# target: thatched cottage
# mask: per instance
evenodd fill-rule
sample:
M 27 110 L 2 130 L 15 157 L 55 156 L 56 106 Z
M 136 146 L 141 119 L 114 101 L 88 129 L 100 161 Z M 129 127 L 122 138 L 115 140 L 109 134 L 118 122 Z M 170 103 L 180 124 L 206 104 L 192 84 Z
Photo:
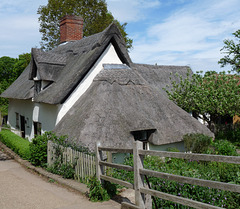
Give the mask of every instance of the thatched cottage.
M 202 133 L 213 136 L 211 132 L 203 125 L 168 99 L 162 88 L 170 84 L 169 75 L 176 72 L 184 76 L 188 70 L 188 66 L 165 66 L 136 64 L 131 61 L 123 39 L 116 25 L 112 24 L 102 32 L 91 36 L 82 38 L 82 18 L 67 15 L 60 24 L 61 38 L 61 44 L 53 50 L 46 52 L 39 49 L 32 49 L 32 57 L 29 65 L 19 77 L 1 96 L 9 99 L 8 123 L 12 129 L 21 131 L 23 137 L 31 138 L 46 131 L 53 131 L 60 135 L 68 135 L 71 140 L 93 149 L 97 140 L 101 141 L 102 145 L 118 147 L 131 147 L 133 140 L 143 140 L 145 148 L 157 149 L 161 146 L 177 146 L 181 148 L 182 136 L 188 133 Z M 71 35 L 74 31 L 79 34 Z

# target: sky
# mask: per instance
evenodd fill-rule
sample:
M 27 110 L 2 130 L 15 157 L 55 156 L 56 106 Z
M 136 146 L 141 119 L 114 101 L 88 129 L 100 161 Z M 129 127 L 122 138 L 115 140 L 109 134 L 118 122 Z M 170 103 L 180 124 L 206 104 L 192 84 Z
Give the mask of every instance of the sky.
M 220 50 L 224 45 L 223 40 L 228 39 L 234 39 L 233 33 L 240 28 L 240 11 L 239 13 L 240 0 L 106 0 L 109 10 L 120 23 L 127 23 L 126 31 L 131 39 L 133 39 L 133 49 L 130 50 L 130 56 L 133 62 L 138 63 L 165 65 L 189 65 L 194 72 L 202 70 L 203 71 L 213 70 L 218 71 L 229 70 L 230 67 L 221 68 L 217 61 L 225 55 Z M 39 25 L 37 11 L 40 5 L 47 5 L 48 0 L 1 0 L 0 9 L 0 57 L 5 56 L 17 58 L 19 54 L 28 53 L 35 47 L 40 47 L 41 35 L 39 32 Z

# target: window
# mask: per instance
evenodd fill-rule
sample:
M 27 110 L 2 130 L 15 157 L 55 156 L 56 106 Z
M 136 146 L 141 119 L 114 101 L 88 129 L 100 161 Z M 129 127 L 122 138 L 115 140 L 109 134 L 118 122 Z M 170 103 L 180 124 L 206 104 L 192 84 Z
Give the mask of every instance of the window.
M 43 90 L 50 86 L 53 82 L 54 81 L 46 81 L 42 80 L 41 86 L 42 90 Z
M 34 135 L 41 135 L 41 123 L 37 122 L 33 122 L 34 124 Z
M 41 90 L 41 82 L 42 81 L 38 80 L 34 82 L 35 92 L 37 95 Z
M 16 113 L 16 129 L 19 129 L 20 128 L 19 123 L 19 113 L 16 112 L 15 115 Z

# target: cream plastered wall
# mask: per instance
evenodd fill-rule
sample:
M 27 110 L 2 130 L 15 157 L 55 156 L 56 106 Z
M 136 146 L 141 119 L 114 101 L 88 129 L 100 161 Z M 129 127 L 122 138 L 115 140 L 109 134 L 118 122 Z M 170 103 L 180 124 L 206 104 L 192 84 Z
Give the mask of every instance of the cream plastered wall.
M 41 123 L 42 128 L 42 132 L 54 130 L 52 129 L 55 127 L 57 114 L 58 113 L 58 109 L 56 105 L 52 105 L 41 103 L 36 103 L 31 100 L 17 100 L 13 99 L 9 101 L 8 119 L 8 123 L 15 132 L 16 134 L 20 128 L 21 129 L 20 119 L 20 115 L 24 116 L 25 118 L 25 137 L 30 139 L 34 138 L 34 129 L 33 122 L 37 122 Z M 19 115 L 19 128 L 16 127 L 16 113 L 20 114 Z

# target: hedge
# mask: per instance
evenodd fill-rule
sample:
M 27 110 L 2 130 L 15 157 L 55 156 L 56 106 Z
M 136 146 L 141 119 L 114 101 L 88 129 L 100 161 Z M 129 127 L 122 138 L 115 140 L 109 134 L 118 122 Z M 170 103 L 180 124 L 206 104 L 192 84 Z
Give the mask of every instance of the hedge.
M 0 141 L 5 144 L 5 145 L 11 149 L 22 158 L 26 160 L 30 159 L 30 153 L 29 146 L 30 142 L 27 140 L 15 134 L 8 130 L 5 129 L 0 132 Z

